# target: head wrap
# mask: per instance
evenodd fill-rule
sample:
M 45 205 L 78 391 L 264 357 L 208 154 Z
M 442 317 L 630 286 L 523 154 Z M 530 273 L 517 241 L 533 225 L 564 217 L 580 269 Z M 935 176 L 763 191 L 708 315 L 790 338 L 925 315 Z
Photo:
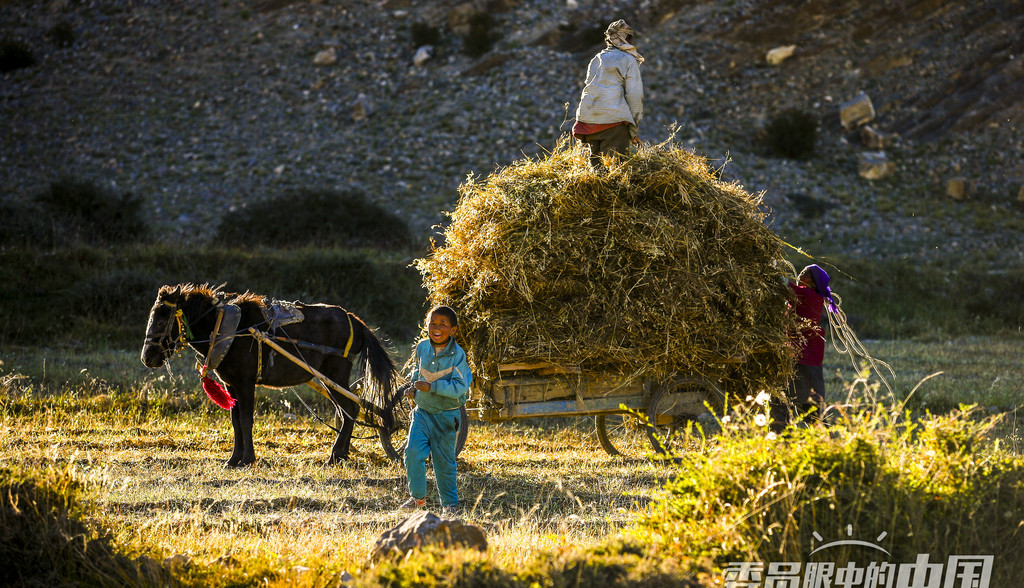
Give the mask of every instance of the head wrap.
M 834 313 L 837 312 L 837 308 L 830 286 L 829 288 L 830 277 L 821 267 L 815 264 L 810 264 L 802 271 L 810 273 L 812 279 L 814 284 L 814 289 L 819 295 L 828 300 L 829 306 L 829 311 Z
M 605 32 L 605 37 L 606 45 L 610 48 L 615 48 L 623 51 L 631 55 L 637 60 L 638 64 L 642 64 L 645 60 L 636 50 L 635 46 L 627 41 L 626 37 L 634 34 L 633 29 L 622 18 L 610 24 Z

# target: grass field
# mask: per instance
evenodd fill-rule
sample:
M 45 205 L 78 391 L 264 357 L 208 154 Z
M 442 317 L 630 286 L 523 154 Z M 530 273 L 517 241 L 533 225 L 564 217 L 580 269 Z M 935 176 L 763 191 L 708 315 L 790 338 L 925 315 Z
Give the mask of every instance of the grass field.
M 223 469 L 232 446 L 229 416 L 206 401 L 186 358 L 178 357 L 172 374 L 143 370 L 133 354 L 108 352 L 78 356 L 35 350 L 14 350 L 0 367 L 0 460 L 9 467 L 68 470 L 87 483 L 97 523 L 112 529 L 118 541 L 136 553 L 231 568 L 244 575 L 265 569 L 303 585 L 329 584 L 345 572 L 356 574 L 365 569 L 367 552 L 377 536 L 406 516 L 394 508 L 406 498 L 404 468 L 386 458 L 377 438 L 356 439 L 352 461 L 336 467 L 323 465 L 334 434 L 312 419 L 290 391 L 262 391 L 255 434 L 259 464 L 249 469 Z M 598 546 L 632 526 L 675 472 L 672 465 L 643 457 L 646 444 L 628 448 L 633 457 L 610 457 L 600 449 L 590 418 L 538 419 L 507 424 L 472 423 L 468 445 L 459 460 L 459 487 L 466 519 L 486 528 L 492 559 L 504 568 L 517 569 L 539 552 Z M 917 389 L 907 406 L 916 412 L 949 410 L 960 404 L 975 404 L 1004 415 L 997 432 L 1003 448 L 1019 456 L 1024 450 L 1015 411 L 1024 393 L 1024 339 L 961 338 L 941 341 L 868 341 L 872 354 L 889 363 L 898 375 L 892 387 L 898 402 Z M 832 350 L 826 355 L 830 403 L 863 405 L 866 396 L 891 406 L 887 391 L 873 379 L 860 384 L 852 367 Z M 315 397 L 300 391 L 315 406 Z

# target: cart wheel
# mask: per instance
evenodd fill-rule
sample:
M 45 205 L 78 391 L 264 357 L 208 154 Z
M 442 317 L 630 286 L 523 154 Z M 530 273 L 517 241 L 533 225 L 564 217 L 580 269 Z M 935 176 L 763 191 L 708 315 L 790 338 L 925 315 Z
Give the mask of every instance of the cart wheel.
M 644 435 L 645 431 L 642 423 L 634 416 L 627 414 L 596 415 L 596 432 L 602 448 L 611 456 L 640 454 L 640 447 L 645 447 Z
M 411 401 L 403 398 L 395 412 L 395 429 L 390 432 L 383 430 L 379 430 L 379 439 L 386 455 L 391 459 L 397 461 L 404 459 L 404 452 L 408 439 L 408 432 L 411 421 L 411 413 L 413 406 Z M 468 415 L 464 405 L 460 410 L 460 416 L 459 429 L 456 440 L 456 455 L 460 454 L 464 447 L 468 436 Z
M 717 386 L 701 379 L 685 379 L 666 386 L 658 386 L 651 395 L 647 411 L 649 422 L 646 427 L 647 436 L 655 451 L 664 455 L 677 456 L 684 450 L 686 429 L 703 414 L 708 412 L 708 406 L 717 413 L 724 405 L 724 395 Z

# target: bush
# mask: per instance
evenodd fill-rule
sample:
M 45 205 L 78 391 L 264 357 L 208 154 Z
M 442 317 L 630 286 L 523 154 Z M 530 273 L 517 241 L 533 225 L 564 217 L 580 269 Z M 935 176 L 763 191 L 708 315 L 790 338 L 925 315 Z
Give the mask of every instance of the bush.
M 10 39 L 6 39 L 0 43 L 0 72 L 4 73 L 32 66 L 37 62 L 30 48 L 23 42 Z
M 72 47 L 76 41 L 76 37 L 73 25 L 68 20 L 62 20 L 53 26 L 48 32 L 48 36 L 57 47 L 64 48 Z
M 463 36 L 464 46 L 464 52 L 471 57 L 479 57 L 489 52 L 495 41 L 500 37 L 494 29 L 497 23 L 489 13 L 482 12 L 473 15 L 469 21 L 470 30 L 467 34 Z
M 772 117 L 765 129 L 765 141 L 768 148 L 773 155 L 795 159 L 803 158 L 813 153 L 817 136 L 818 122 L 814 115 L 798 109 L 788 109 Z
M 426 45 L 434 46 L 439 42 L 441 37 L 439 29 L 426 23 L 421 22 L 417 22 L 412 25 L 411 32 L 413 44 L 416 48 Z
M 49 189 L 36 197 L 36 202 L 43 206 L 50 215 L 53 228 L 53 240 L 55 244 L 70 244 L 83 243 L 101 245 L 142 242 L 147 240 L 149 229 L 142 216 L 142 199 L 131 194 L 116 194 L 91 182 L 64 178 L 50 184 Z
M 914 564 L 919 555 L 929 554 L 932 563 L 946 564 L 950 555 L 994 556 L 991 586 L 1014 585 L 1024 567 L 1017 555 L 1024 546 L 1024 537 L 1018 531 L 1024 500 L 1024 460 L 1001 451 L 991 438 L 996 419 L 979 420 L 969 413 L 924 418 L 911 424 L 897 422 L 884 415 L 875 417 L 873 408 L 857 414 L 846 414 L 833 428 L 815 427 L 791 430 L 786 437 L 772 438 L 765 426 L 742 415 L 727 425 L 715 444 L 703 452 L 681 456 L 679 469 L 638 533 L 668 558 L 710 556 L 719 567 L 736 566 L 730 562 L 835 562 L 837 570 L 849 563 L 861 568 L 881 558 L 879 548 L 888 553 L 882 560 L 901 566 Z
M 409 247 L 413 244 L 409 227 L 401 218 L 377 204 L 368 201 L 361 192 L 305 189 L 296 193 L 287 193 L 274 198 L 250 203 L 238 212 L 223 218 L 215 239 L 218 243 L 243 247 L 261 245 L 278 247 L 295 246 L 364 246 L 394 249 Z

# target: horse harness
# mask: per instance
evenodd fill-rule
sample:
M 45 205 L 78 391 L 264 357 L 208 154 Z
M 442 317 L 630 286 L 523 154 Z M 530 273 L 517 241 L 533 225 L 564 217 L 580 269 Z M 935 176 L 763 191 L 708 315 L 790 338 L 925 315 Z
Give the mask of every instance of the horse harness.
M 268 330 L 261 332 L 252 327 L 248 329 L 257 345 L 257 362 L 256 384 L 262 381 L 263 362 L 262 347 L 265 340 L 271 348 L 271 365 L 275 349 L 311 373 L 318 380 L 323 377 L 304 360 L 283 351 L 274 341 L 279 341 L 325 354 L 340 354 L 345 360 L 349 357 L 354 340 L 354 329 L 351 314 L 346 312 L 349 331 L 345 348 L 341 349 L 271 334 L 287 325 L 302 322 L 305 317 L 297 304 L 274 301 L 270 306 L 260 305 Z M 240 334 L 238 327 L 241 317 L 241 309 L 238 305 L 226 303 L 218 299 L 214 307 L 218 312 L 214 327 L 209 338 L 210 347 L 203 365 L 196 361 L 201 377 L 205 377 L 208 369 L 216 370 L 227 354 L 236 337 Z M 179 332 L 179 341 L 183 346 L 195 339 L 182 309 L 175 303 L 163 301 L 164 305 L 172 306 Z M 314 385 L 311 380 L 310 387 L 329 399 L 331 398 L 324 384 Z M 298 397 L 315 418 L 333 430 L 339 430 L 318 417 L 315 412 Z M 172 323 L 169 319 L 160 341 L 169 337 Z M 347 418 L 353 418 L 346 413 Z
M 345 313 L 348 324 L 348 337 L 344 350 L 273 334 L 285 326 L 304 321 L 304 316 L 301 309 L 294 303 L 276 301 L 270 305 L 260 307 L 268 327 L 263 337 L 252 334 L 257 343 L 257 367 L 256 380 L 258 384 L 262 379 L 263 363 L 262 346 L 264 342 L 264 338 L 291 344 L 298 348 L 305 348 L 326 355 L 340 355 L 344 359 L 348 359 L 354 340 L 354 330 L 351 315 L 347 312 Z M 324 396 L 329 397 L 326 391 L 320 387 L 311 386 Z M 311 367 L 300 362 L 296 362 L 294 358 L 289 358 L 298 364 L 309 372 Z M 272 366 L 274 349 L 272 345 L 270 360 Z

